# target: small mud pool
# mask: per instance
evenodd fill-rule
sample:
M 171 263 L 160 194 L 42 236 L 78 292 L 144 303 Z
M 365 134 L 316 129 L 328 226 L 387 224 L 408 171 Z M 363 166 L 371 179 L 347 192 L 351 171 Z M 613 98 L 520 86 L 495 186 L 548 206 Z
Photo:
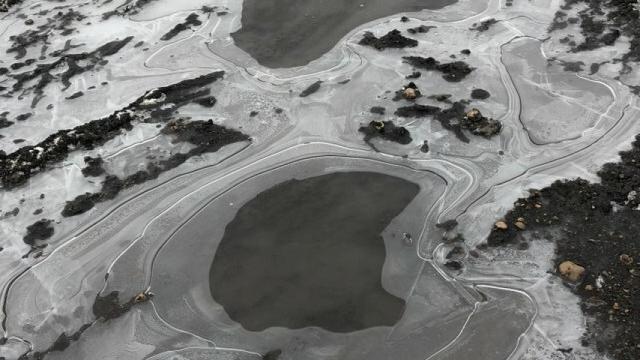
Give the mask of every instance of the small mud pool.
M 417 184 L 392 176 L 368 172 L 350 172 L 329 174 L 302 180 L 291 180 L 275 186 L 259 194 L 243 206 L 227 226 L 210 270 L 210 287 L 213 298 L 222 305 L 231 318 L 249 331 L 260 331 L 270 327 L 300 328 L 313 326 L 336 332 L 350 332 L 376 326 L 393 326 L 400 318 L 404 310 L 405 301 L 389 293 L 382 287 L 381 277 L 386 251 L 381 232 L 395 219 L 420 191 Z
M 232 34 L 236 45 L 254 57 L 261 65 L 273 68 L 284 68 L 304 65 L 326 53 L 343 37 L 351 30 L 370 21 L 403 12 L 416 12 L 425 9 L 438 9 L 456 2 L 455 0 L 363 0 L 359 1 L 345 0 L 244 0 L 242 14 L 242 26 L 240 30 Z

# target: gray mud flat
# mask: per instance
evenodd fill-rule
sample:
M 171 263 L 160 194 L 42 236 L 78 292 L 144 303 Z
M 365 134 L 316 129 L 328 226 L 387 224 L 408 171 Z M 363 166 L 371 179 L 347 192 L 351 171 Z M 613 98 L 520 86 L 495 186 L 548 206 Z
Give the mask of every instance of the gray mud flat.
M 309 1 L 283 0 L 245 0 L 243 4 L 241 29 L 232 34 L 236 45 L 254 57 L 261 65 L 273 68 L 295 67 L 305 65 L 328 51 L 344 36 L 353 29 L 370 21 L 402 12 L 414 12 L 426 9 L 438 9 L 456 2 L 455 0 L 398 0 L 394 1 L 380 0 L 359 1 L 343 0 L 313 0 Z
M 399 320 L 404 310 L 405 301 L 389 293 L 381 286 L 381 274 L 386 252 L 381 234 L 392 219 L 399 215 L 419 192 L 419 185 L 396 177 L 370 172 L 350 172 L 324 175 L 301 180 L 289 180 L 259 194 L 240 209 L 236 216 L 227 226 L 210 270 L 210 287 L 213 298 L 222 305 L 231 318 L 248 330 L 260 331 L 270 327 L 302 328 L 314 326 L 337 332 L 349 332 L 376 326 L 392 326 Z

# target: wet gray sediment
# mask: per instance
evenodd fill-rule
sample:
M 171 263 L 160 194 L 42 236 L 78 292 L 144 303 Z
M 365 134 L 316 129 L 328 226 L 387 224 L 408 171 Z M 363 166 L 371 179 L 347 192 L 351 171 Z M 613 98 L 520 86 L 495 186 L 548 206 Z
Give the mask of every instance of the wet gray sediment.
M 392 326 L 399 320 L 404 310 L 405 301 L 389 293 L 381 285 L 381 274 L 386 252 L 381 234 L 393 218 L 399 215 L 419 192 L 419 185 L 400 178 L 372 172 L 349 172 L 324 175 L 301 180 L 289 180 L 259 194 L 240 209 L 236 216 L 227 226 L 210 270 L 210 287 L 213 298 L 222 305 L 231 318 L 248 330 L 260 331 L 270 327 L 300 328 L 314 326 L 337 332 L 350 332 L 376 326 Z
M 330 50 L 339 40 L 356 27 L 373 20 L 403 12 L 416 12 L 425 9 L 438 9 L 456 2 L 455 0 L 398 0 L 394 1 L 378 0 L 359 1 L 341 0 L 307 1 L 285 0 L 268 1 L 252 0 L 244 0 L 242 14 L 242 27 L 232 35 L 237 46 L 247 52 L 262 65 L 272 68 L 292 67 L 305 65 Z

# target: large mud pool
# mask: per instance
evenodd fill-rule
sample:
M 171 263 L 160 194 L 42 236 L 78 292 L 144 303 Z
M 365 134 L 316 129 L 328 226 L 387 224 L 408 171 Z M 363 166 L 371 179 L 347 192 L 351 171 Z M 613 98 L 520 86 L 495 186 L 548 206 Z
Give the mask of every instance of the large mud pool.
M 293 328 L 316 326 L 339 332 L 353 331 L 375 326 L 391 326 L 401 317 L 405 301 L 390 294 L 381 287 L 381 272 L 385 259 L 385 246 L 381 234 L 391 220 L 399 214 L 418 193 L 419 185 L 396 177 L 370 172 L 335 173 L 301 180 L 290 180 L 261 193 L 241 208 L 233 221 L 229 223 L 217 251 L 210 273 L 211 291 L 215 300 L 222 304 L 231 317 L 249 330 L 257 331 L 274 326 Z
M 341 0 L 311 1 L 280 0 L 276 1 L 247 0 L 243 3 L 242 18 L 242 28 L 232 35 L 237 46 L 247 52 L 261 64 L 273 68 L 279 68 L 305 65 L 330 50 L 339 40 L 356 27 L 379 18 L 403 12 L 416 12 L 425 9 L 438 9 L 456 2 L 453 0 L 405 0 L 391 1 L 379 0 L 357 1 Z

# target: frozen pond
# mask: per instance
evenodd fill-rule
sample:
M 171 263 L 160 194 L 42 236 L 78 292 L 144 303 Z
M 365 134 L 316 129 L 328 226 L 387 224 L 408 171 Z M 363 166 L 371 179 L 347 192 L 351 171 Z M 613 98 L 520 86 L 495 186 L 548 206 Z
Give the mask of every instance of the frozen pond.
M 414 12 L 426 9 L 437 9 L 456 2 L 453 0 L 399 0 L 395 1 L 377 0 L 358 1 L 344 0 L 313 0 L 309 1 L 281 0 L 273 1 L 245 0 L 243 4 L 241 29 L 232 35 L 237 46 L 247 52 L 261 64 L 273 68 L 281 68 L 305 65 L 328 51 L 344 36 L 356 27 L 376 19 L 403 12 Z
M 242 207 L 232 222 L 228 224 L 211 268 L 210 283 L 213 298 L 224 306 L 230 317 L 249 330 L 258 331 L 273 326 L 296 328 L 318 326 L 331 331 L 345 332 L 363 329 L 374 326 L 389 326 L 398 321 L 404 309 L 404 301 L 388 293 L 382 288 L 380 276 L 386 253 L 381 233 L 393 218 L 399 214 L 417 194 L 418 186 L 402 179 L 375 173 L 356 172 L 330 174 L 303 180 L 290 180 L 261 193 Z
M 598 291 L 600 280 L 568 285 L 556 270 L 558 246 L 536 228 L 549 223 L 549 233 L 567 234 L 549 202 L 534 199 L 517 214 L 507 215 L 532 188 L 545 188 L 556 180 L 580 177 L 596 183 L 603 163 L 614 161 L 640 131 L 637 64 L 617 62 L 632 43 L 624 33 L 614 44 L 582 52 L 570 51 L 582 41 L 583 10 L 594 3 L 569 1 L 430 0 L 369 1 L 218 0 L 73 2 L 22 0 L 0 15 L 0 96 L 0 286 L 0 359 L 249 360 L 473 360 L 604 359 L 594 344 L 583 341 L 593 321 L 584 310 L 586 296 L 615 295 L 615 290 Z M 629 276 L 638 252 L 628 251 L 627 257 L 602 256 L 618 274 Z M 416 45 L 381 49 L 360 44 L 364 36 Z M 637 196 L 624 190 L 611 209 L 638 205 Z M 492 248 L 486 239 L 500 229 L 513 242 Z M 619 306 L 593 307 L 624 315 L 628 305 L 612 298 Z M 595 279 L 599 275 L 580 258 L 569 256 Z M 566 236 L 566 240 L 592 242 L 589 236 Z M 589 206 L 570 197 L 565 206 Z M 603 274 L 604 287 L 616 283 Z M 554 20 L 559 30 L 548 32 Z M 587 213 L 599 212 L 600 202 Z

